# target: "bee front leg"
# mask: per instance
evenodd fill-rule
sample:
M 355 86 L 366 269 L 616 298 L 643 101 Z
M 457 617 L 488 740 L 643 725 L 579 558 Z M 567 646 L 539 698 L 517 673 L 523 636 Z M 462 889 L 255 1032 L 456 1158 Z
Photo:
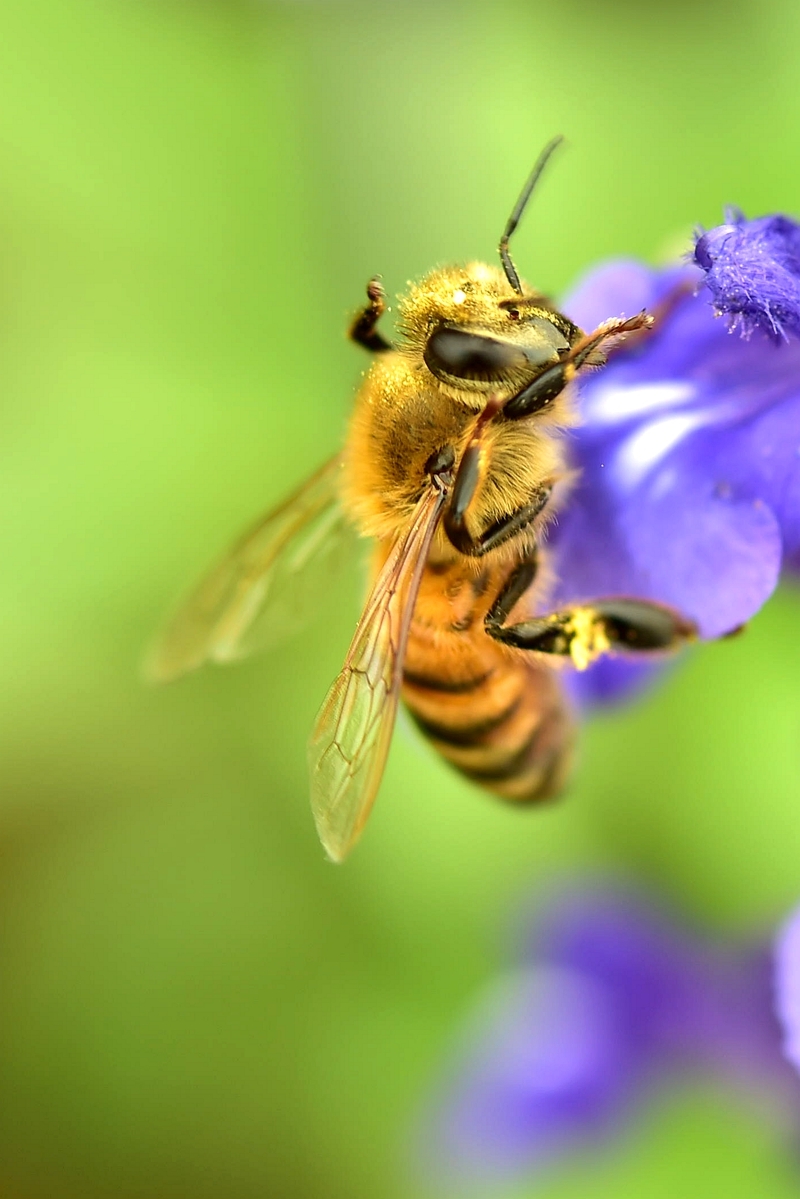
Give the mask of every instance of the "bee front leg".
M 604 340 L 651 328 L 654 319 L 643 311 L 630 319 L 615 319 L 607 321 L 593 332 L 584 336 L 572 347 L 564 360 L 546 369 L 535 379 L 507 401 L 502 407 L 502 418 L 512 420 L 522 419 L 542 410 L 550 404 L 575 377 L 583 365 L 602 365 L 606 356 L 598 349 Z
M 672 287 L 664 298 L 653 306 L 651 311 L 652 319 L 652 327 L 656 330 L 660 327 L 661 323 L 670 317 L 683 301 L 696 293 L 697 285 L 696 280 L 683 280 Z M 610 347 L 606 354 L 608 358 L 615 357 L 626 352 L 635 352 L 639 349 L 644 337 L 649 331 L 651 326 L 642 326 L 639 330 Z
M 620 598 L 603 600 L 530 619 L 507 627 L 487 621 L 486 630 L 493 638 L 514 647 L 540 653 L 571 657 L 577 669 L 584 669 L 603 654 L 619 651 L 642 652 L 663 652 L 676 649 L 696 637 L 696 626 L 669 608 L 654 602 Z
M 367 304 L 356 315 L 348 331 L 349 338 L 371 352 L 377 353 L 392 350 L 393 346 L 376 328 L 378 322 L 386 310 L 385 292 L 378 277 L 372 277 L 367 286 Z

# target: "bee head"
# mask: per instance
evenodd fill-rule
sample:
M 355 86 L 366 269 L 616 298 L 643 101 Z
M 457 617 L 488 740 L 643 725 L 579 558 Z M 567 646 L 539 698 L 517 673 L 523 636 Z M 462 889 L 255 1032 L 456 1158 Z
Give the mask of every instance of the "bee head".
M 514 290 L 502 270 L 479 262 L 465 266 L 436 270 L 412 287 L 400 304 L 400 324 L 410 353 L 420 355 L 425 368 L 451 391 L 485 394 L 500 389 L 513 389 L 536 376 L 543 368 L 559 360 L 581 333 L 576 326 L 552 307 L 547 298 L 523 288 L 521 294 Z

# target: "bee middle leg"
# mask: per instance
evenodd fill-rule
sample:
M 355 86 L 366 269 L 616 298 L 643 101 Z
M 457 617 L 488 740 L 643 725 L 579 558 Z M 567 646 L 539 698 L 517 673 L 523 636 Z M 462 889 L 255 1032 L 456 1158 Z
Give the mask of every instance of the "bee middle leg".
M 451 495 L 450 504 L 446 511 L 443 523 L 446 535 L 455 548 L 469 557 L 480 557 L 497 548 L 532 524 L 544 509 L 551 496 L 552 488 L 544 486 L 535 492 L 530 503 L 499 519 L 476 537 L 466 527 L 466 512 L 469 505 L 463 506 L 458 503 L 457 480 Z
M 501 518 L 478 535 L 474 535 L 467 526 L 467 516 L 486 470 L 486 456 L 482 441 L 483 431 L 488 423 L 500 409 L 499 403 L 491 401 L 482 414 L 474 434 L 461 459 L 453 483 L 443 521 L 444 531 L 453 546 L 466 556 L 479 557 L 497 548 L 529 526 L 544 509 L 552 493 L 551 485 L 543 485 L 532 494 L 527 504 Z
M 386 310 L 385 292 L 379 278 L 374 276 L 367 285 L 367 303 L 356 315 L 348 331 L 349 338 L 369 351 L 375 353 L 387 352 L 395 347 L 376 328 L 378 322 Z
M 501 629 L 518 601 L 534 582 L 538 569 L 538 551 L 535 546 L 529 556 L 514 567 L 500 591 L 497 595 L 485 617 L 484 623 L 488 632 L 493 635 L 492 630 Z

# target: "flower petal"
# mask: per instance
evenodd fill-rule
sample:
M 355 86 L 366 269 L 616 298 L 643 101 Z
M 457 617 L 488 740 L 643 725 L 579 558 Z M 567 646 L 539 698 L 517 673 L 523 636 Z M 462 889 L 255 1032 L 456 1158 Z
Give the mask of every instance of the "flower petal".
M 737 501 L 714 490 L 713 483 L 689 471 L 675 471 L 670 485 L 633 489 L 630 495 L 615 492 L 610 472 L 605 479 L 595 451 L 596 471 L 592 474 L 590 460 L 585 474 L 593 483 L 580 483 L 556 534 L 558 582 L 553 601 L 555 607 L 605 596 L 629 596 L 667 603 L 697 623 L 703 637 L 719 637 L 746 622 L 764 603 L 777 585 L 782 559 L 782 538 L 776 518 L 766 504 L 757 500 Z
M 800 907 L 793 912 L 780 930 L 775 943 L 775 998 L 777 1013 L 783 1029 L 783 1051 L 791 1063 L 800 1071 Z
M 658 272 L 635 260 L 614 260 L 594 268 L 580 279 L 564 301 L 563 310 L 582 329 L 590 331 L 612 317 L 632 316 L 644 309 L 651 311 L 678 285 L 703 279 L 699 271 L 682 263 Z
M 667 664 L 662 658 L 655 659 L 651 656 L 640 655 L 636 657 L 602 657 L 584 671 L 566 671 L 563 676 L 563 682 L 574 704 L 579 711 L 588 709 L 598 705 L 608 705 L 630 699 L 645 691 Z
M 620 1022 L 614 996 L 582 973 L 542 966 L 502 978 L 484 997 L 471 1022 L 450 1083 L 428 1127 L 429 1156 L 448 1174 L 470 1178 L 537 1169 L 582 1143 L 611 1135 L 628 1113 L 643 1080 L 644 1060 Z
M 696 938 L 669 916 L 638 888 L 606 884 L 596 885 L 573 885 L 552 896 L 544 910 L 540 911 L 525 945 L 525 956 L 536 961 L 544 961 L 592 980 L 610 994 L 629 1038 L 655 1054 L 693 1046 L 698 1026 L 705 1023 L 706 1000 L 709 978 L 703 953 Z

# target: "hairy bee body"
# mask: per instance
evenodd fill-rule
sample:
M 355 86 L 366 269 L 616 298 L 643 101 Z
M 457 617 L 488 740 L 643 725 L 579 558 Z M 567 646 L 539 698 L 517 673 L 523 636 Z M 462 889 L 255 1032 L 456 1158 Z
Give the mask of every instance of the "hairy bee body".
M 426 564 L 410 624 L 403 671 L 402 698 L 422 731 L 453 766 L 494 793 L 520 802 L 555 795 L 565 781 L 573 738 L 572 721 L 556 670 L 488 636 L 484 620 L 512 570 L 530 551 L 567 488 L 570 474 L 559 431 L 576 422 L 570 392 L 566 388 L 547 412 L 533 419 L 489 425 L 482 450 L 487 468 L 469 515 L 476 534 L 524 506 L 544 481 L 555 491 L 542 516 L 500 547 L 478 558 L 458 552 L 439 527 Z M 526 334 L 497 304 L 515 295 L 499 268 L 475 263 L 432 273 L 402 302 L 400 323 L 404 336 L 401 346 L 376 357 L 357 395 L 346 444 L 342 487 L 345 509 L 362 533 L 383 543 L 376 557 L 375 576 L 386 555 L 385 547 L 414 510 L 428 477 L 427 464 L 440 448 L 452 445 L 460 462 L 489 387 L 502 398 L 518 389 L 520 379 L 512 374 L 501 380 L 443 381 L 427 368 L 423 355 L 432 328 L 441 324 L 477 326 L 505 339 Z M 557 362 L 556 353 L 546 341 L 540 348 Z M 544 312 L 551 309 L 547 299 L 536 297 Z M 540 549 L 538 579 L 545 578 Z M 548 340 L 558 342 L 555 325 Z

